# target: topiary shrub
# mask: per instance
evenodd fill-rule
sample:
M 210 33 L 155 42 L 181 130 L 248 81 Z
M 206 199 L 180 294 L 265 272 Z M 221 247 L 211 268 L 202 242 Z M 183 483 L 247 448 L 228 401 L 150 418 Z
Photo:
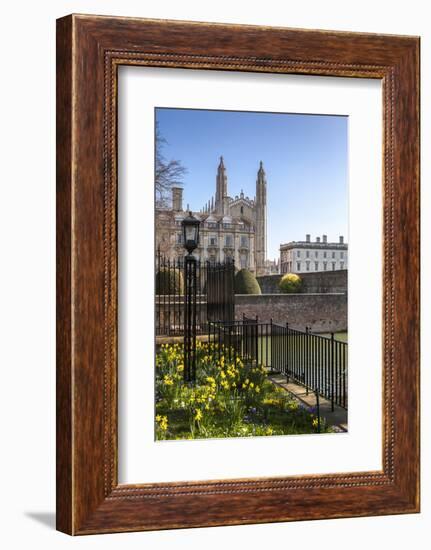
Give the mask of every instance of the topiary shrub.
M 249 270 L 245 269 L 240 269 L 235 275 L 235 294 L 261 294 L 261 289 L 255 277 Z
M 300 291 L 302 283 L 302 279 L 299 275 L 292 273 L 287 273 L 280 279 L 279 286 L 281 292 L 286 293 L 296 293 Z
M 183 294 L 184 288 L 183 277 L 181 271 L 165 268 L 161 268 L 156 274 L 155 282 L 156 290 L 156 294 L 159 295 L 179 294 Z

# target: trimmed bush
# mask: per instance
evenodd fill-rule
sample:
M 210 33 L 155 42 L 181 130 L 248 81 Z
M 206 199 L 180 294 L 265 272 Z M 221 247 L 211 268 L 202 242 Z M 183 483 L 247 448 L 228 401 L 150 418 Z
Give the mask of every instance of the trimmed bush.
M 281 279 L 279 283 L 279 287 L 282 293 L 295 293 L 299 292 L 301 288 L 302 282 L 301 278 L 297 274 L 291 273 L 286 273 Z
M 156 294 L 159 295 L 179 294 L 183 294 L 184 288 L 183 277 L 181 271 L 165 268 L 161 268 L 156 274 L 156 278 L 155 282 L 156 286 Z
M 248 269 L 242 269 L 236 273 L 235 278 L 235 294 L 261 294 L 261 289 L 255 277 Z

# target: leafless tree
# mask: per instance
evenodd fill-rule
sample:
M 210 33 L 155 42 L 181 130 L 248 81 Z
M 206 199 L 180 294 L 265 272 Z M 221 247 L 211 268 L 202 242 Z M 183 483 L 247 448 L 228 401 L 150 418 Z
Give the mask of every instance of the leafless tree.
M 170 199 L 170 192 L 172 188 L 177 185 L 183 185 L 184 181 L 184 177 L 188 170 L 181 164 L 181 161 L 172 159 L 171 160 L 167 160 L 163 153 L 163 148 L 167 145 L 167 141 L 162 135 L 158 124 L 156 121 L 156 127 L 155 140 L 156 144 L 155 167 L 155 179 L 156 201 L 156 206 L 168 206 Z

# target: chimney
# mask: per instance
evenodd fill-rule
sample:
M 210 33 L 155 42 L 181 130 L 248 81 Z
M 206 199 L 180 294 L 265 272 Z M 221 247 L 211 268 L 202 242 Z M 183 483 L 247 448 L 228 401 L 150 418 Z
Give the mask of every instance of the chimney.
M 310 234 L 306 234 L 306 242 L 309 243 L 310 241 Z
M 316 242 L 319 243 L 320 243 L 320 237 L 316 237 Z
M 327 235 L 323 235 L 322 237 L 322 241 L 323 243 L 327 243 Z
M 173 187 L 172 190 L 172 206 L 174 211 L 183 211 L 182 200 L 183 189 L 179 187 Z
M 344 244 L 344 237 L 342 236 L 339 237 L 339 242 L 340 244 Z

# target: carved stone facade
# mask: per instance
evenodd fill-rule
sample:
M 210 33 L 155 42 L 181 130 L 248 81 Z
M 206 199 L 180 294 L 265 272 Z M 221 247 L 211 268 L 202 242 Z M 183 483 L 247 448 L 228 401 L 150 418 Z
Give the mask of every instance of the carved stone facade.
M 257 275 L 264 275 L 273 270 L 266 259 L 267 247 L 267 184 L 262 162 L 257 173 L 256 186 L 256 195 L 252 200 L 242 192 L 233 198 L 228 195 L 227 173 L 222 156 L 216 174 L 216 193 L 199 212 L 192 213 L 200 222 L 200 244 L 194 255 L 205 261 L 223 261 L 227 258 L 233 258 L 238 269 L 246 268 Z M 188 209 L 183 209 L 182 189 L 176 186 L 172 191 L 172 208 L 156 208 L 156 248 L 165 256 L 172 259 L 184 256 L 181 221 L 188 215 Z

